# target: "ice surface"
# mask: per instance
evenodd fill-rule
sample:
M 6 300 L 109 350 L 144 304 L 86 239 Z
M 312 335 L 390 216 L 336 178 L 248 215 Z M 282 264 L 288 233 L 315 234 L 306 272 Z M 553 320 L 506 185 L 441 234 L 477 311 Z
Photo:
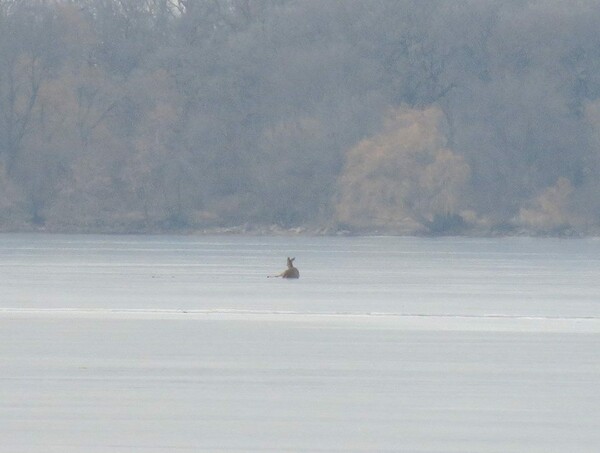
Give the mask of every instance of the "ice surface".
M 600 278 L 600 242 L 593 240 L 438 240 L 387 238 L 208 238 L 57 236 L 4 235 L 0 237 L 0 447 L 1 453 L 166 452 L 595 452 L 600 451 Z M 265 279 L 268 274 L 282 270 L 287 255 L 294 255 L 302 277 L 296 282 Z

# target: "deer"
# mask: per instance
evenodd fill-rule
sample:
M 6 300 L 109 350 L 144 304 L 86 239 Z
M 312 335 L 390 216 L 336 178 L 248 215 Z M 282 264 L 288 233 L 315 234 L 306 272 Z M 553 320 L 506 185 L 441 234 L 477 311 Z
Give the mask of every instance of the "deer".
M 290 279 L 298 279 L 299 277 L 299 271 L 295 266 L 294 268 L 293 262 L 295 259 L 295 257 L 290 258 L 289 256 L 287 259 L 287 269 L 281 273 L 277 275 L 272 275 L 267 277 L 270 278 L 278 278 L 278 277 Z

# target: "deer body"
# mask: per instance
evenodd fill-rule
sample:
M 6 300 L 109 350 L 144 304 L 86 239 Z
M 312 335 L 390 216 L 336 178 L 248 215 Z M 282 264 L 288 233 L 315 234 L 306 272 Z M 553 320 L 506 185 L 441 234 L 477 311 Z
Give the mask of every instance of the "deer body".
M 293 261 L 296 259 L 287 257 L 287 265 L 288 269 L 285 270 L 282 275 L 282 278 L 299 278 L 299 270 L 295 267 L 293 265 Z
M 278 275 L 272 276 L 273 277 L 277 277 L 293 279 L 298 279 L 299 277 L 299 271 L 295 266 L 294 268 L 293 261 L 295 260 L 295 256 L 294 258 L 287 257 L 287 267 L 288 267 L 285 271 Z

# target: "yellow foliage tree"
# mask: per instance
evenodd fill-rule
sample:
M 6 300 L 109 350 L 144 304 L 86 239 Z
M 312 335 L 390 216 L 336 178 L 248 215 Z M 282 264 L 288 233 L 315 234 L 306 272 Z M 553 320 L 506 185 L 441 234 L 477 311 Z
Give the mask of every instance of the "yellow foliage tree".
M 545 189 L 532 200 L 530 208 L 521 208 L 518 219 L 518 223 L 526 227 L 537 231 L 550 233 L 559 232 L 568 228 L 573 223 L 574 219 L 570 212 L 569 208 L 574 189 L 570 181 L 566 178 L 560 177 L 555 185 Z
M 363 140 L 347 152 L 345 165 L 338 181 L 338 190 L 335 202 L 335 220 L 340 226 L 360 230 L 381 230 L 399 233 L 442 232 L 461 222 L 460 211 L 465 208 L 463 193 L 470 176 L 470 169 L 464 158 L 447 147 L 446 121 L 443 112 L 437 107 L 430 107 L 423 110 L 403 108 L 393 110 L 389 113 L 381 133 L 371 138 Z M 444 219 L 450 223 L 444 227 Z

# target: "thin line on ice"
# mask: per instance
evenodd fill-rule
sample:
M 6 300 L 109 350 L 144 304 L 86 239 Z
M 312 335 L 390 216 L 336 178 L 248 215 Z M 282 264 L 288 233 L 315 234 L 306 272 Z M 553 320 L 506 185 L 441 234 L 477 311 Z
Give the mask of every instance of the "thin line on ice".
M 0 307 L 0 313 L 60 313 L 121 314 L 188 314 L 193 315 L 232 314 L 257 315 L 288 315 L 311 316 L 336 316 L 403 317 L 448 318 L 486 318 L 552 320 L 591 320 L 600 321 L 600 317 L 588 316 L 560 316 L 538 315 L 523 315 L 494 313 L 488 314 L 446 314 L 383 312 L 354 312 L 350 311 L 334 312 L 320 312 L 281 310 L 254 310 L 231 308 L 205 309 L 173 309 L 151 308 L 87 308 L 83 307 L 33 308 L 9 307 Z
M 6 307 L 0 309 L 0 318 L 23 317 L 85 318 L 100 319 L 120 319 L 157 320 L 168 319 L 254 321 L 284 322 L 327 323 L 332 325 L 347 324 L 414 330 L 462 330 L 580 332 L 600 333 L 600 317 L 570 317 L 531 315 L 497 314 L 440 314 L 377 312 L 308 312 L 277 310 L 211 309 L 201 309 L 103 308 L 30 308 Z

